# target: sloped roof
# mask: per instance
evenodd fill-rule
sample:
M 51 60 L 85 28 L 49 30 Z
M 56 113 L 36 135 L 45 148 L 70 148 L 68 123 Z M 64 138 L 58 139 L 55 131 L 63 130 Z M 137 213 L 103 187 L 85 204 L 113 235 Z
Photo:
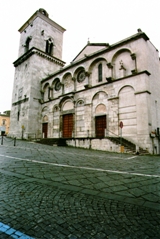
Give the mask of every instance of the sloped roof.
M 88 43 L 78 54 L 72 61 L 73 62 L 74 62 L 81 59 L 85 57 L 88 57 L 86 56 L 97 52 L 100 50 L 101 50 L 105 49 L 109 47 L 109 44 L 107 43 L 92 43 L 88 42 Z
M 66 31 L 64 28 L 52 20 L 50 19 L 48 14 L 45 10 L 41 8 L 41 9 L 38 10 L 25 22 L 18 31 L 21 33 L 31 24 L 32 24 L 34 20 L 38 17 L 39 17 L 48 23 L 56 28 L 63 33 L 65 31 Z

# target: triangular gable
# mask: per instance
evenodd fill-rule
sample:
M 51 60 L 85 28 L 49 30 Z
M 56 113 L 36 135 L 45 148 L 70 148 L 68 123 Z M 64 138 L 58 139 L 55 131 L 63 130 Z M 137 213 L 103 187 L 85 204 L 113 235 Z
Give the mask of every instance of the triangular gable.
M 83 58 L 99 51 L 104 49 L 110 45 L 107 43 L 88 43 L 79 53 L 73 60 L 72 62 L 75 62 Z

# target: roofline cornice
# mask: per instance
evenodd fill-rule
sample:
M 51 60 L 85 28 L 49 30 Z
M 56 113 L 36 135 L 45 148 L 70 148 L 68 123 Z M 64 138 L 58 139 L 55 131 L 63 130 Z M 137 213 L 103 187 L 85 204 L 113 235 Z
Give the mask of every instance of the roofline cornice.
M 99 55 L 110 51 L 126 44 L 127 43 L 141 38 L 145 40 L 145 41 L 149 40 L 148 36 L 143 32 L 139 32 L 141 33 L 138 33 L 127 38 L 114 44 L 110 45 L 105 49 L 100 50 L 95 53 L 93 53 L 89 55 L 87 55 L 83 58 L 77 61 L 73 62 L 67 66 L 66 66 L 62 69 L 52 74 L 46 78 L 41 81 L 42 83 L 59 74 L 62 73 L 68 69 L 72 68 L 74 66 L 79 65 L 79 64 L 89 60 L 90 59 L 95 58 L 93 57 L 99 56 Z

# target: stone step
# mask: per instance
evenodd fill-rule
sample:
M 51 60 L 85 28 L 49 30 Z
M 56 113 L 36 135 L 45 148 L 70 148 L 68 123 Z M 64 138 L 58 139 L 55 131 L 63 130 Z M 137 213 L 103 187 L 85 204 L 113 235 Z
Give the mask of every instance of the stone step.
M 136 145 L 133 143 L 122 137 L 123 138 L 117 137 L 112 137 L 108 136 L 107 139 L 108 139 L 112 142 L 116 144 L 120 144 L 123 143 L 121 144 L 125 147 L 125 151 L 128 153 L 139 154 L 143 155 L 141 154 L 149 154 L 148 151 L 140 147 L 139 148 L 139 152 L 136 152 Z
M 44 144 L 54 146 L 67 146 L 66 141 L 65 139 L 59 138 L 42 138 L 44 139 L 39 139 L 37 142 L 41 144 Z

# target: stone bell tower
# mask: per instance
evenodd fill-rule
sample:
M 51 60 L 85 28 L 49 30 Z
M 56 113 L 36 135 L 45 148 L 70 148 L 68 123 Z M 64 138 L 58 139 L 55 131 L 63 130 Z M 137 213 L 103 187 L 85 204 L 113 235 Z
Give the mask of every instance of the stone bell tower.
M 44 78 L 58 70 L 65 65 L 62 59 L 62 52 L 63 34 L 65 29 L 50 19 L 48 13 L 43 9 L 39 9 L 29 18 L 19 30 L 21 35 L 20 40 L 18 59 L 14 62 L 15 72 L 13 89 L 12 98 L 11 119 L 9 135 L 19 138 L 27 138 L 41 137 L 42 129 L 41 120 L 41 86 L 40 81 Z

